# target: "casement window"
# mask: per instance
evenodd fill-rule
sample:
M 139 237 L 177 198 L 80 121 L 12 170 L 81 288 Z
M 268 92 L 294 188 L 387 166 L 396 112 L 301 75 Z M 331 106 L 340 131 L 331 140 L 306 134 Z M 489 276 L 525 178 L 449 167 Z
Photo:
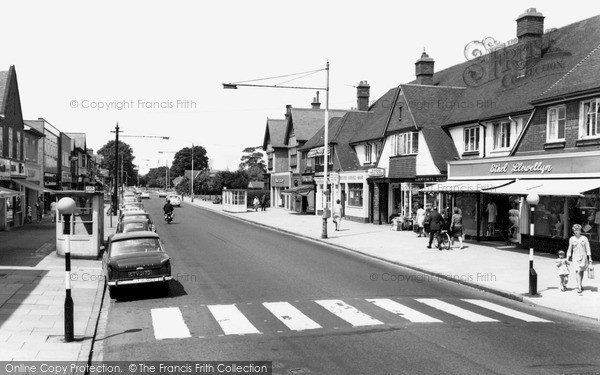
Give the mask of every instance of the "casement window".
M 493 123 L 493 132 L 494 148 L 495 150 L 509 148 L 510 146 L 510 122 L 501 122 L 497 123 Z
M 372 145 L 370 144 L 366 144 L 365 147 L 365 162 L 366 164 L 370 164 L 372 161 Z
M 0 125 L 0 157 L 2 157 L 4 156 L 3 151 L 3 126 Z
M 290 167 L 295 167 L 297 164 L 297 149 L 296 147 L 292 147 L 289 151 L 289 161 Z
M 355 184 L 352 183 L 348 184 L 349 191 L 348 200 L 348 205 L 350 206 L 361 207 L 363 206 L 363 184 Z
M 480 135 L 480 127 L 469 127 L 464 130 L 464 152 L 474 152 L 479 151 Z
M 600 100 L 599 98 L 591 100 L 582 102 L 581 112 L 580 131 L 580 138 L 585 137 L 600 137 L 600 123 L 598 119 L 600 110 Z
M 418 154 L 418 132 L 411 132 L 409 133 L 403 133 L 392 136 L 392 152 L 393 156 L 401 155 Z
M 561 141 L 565 139 L 566 110 L 564 105 L 553 107 L 548 108 L 547 113 L 547 141 Z
M 8 129 L 8 156 L 9 158 L 13 158 L 13 152 L 14 148 L 13 139 L 13 130 L 10 126 Z

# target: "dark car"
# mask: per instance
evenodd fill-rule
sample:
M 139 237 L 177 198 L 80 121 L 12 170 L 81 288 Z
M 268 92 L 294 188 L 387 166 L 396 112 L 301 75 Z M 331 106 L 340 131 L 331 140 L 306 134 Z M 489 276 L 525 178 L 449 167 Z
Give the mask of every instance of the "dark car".
M 118 290 L 122 290 L 122 286 L 152 283 L 158 284 L 162 293 L 168 294 L 168 281 L 172 280 L 170 258 L 166 252 L 158 234 L 148 231 L 138 231 L 136 232 L 116 234 L 110 238 L 108 249 L 103 258 L 103 270 L 110 297 L 116 299 Z
M 116 233 L 127 233 L 137 231 L 154 231 L 149 222 L 148 219 L 142 218 L 136 218 L 128 217 L 117 224 Z

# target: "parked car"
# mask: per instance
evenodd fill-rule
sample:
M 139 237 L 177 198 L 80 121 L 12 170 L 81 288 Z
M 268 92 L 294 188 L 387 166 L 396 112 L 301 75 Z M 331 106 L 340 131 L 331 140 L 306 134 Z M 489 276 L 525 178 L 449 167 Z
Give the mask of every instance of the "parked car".
M 165 191 L 159 191 L 158 194 L 159 198 L 163 198 L 167 196 L 167 192 Z
M 151 216 L 148 212 L 140 210 L 137 210 L 133 211 L 126 211 L 122 212 L 122 214 L 119 220 L 120 223 L 128 218 L 139 218 L 143 219 L 148 220 L 150 227 L 151 230 L 154 231 L 156 230 L 155 226 L 153 223 Z
M 148 191 L 144 191 L 140 194 L 140 198 L 143 199 L 150 199 L 150 193 Z
M 155 283 L 159 285 L 162 293 L 168 294 L 169 280 L 172 280 L 170 259 L 158 234 L 148 231 L 116 234 L 110 238 L 107 252 L 103 255 L 103 270 L 105 281 L 108 287 L 110 298 L 116 298 L 118 292 L 123 286 L 150 283 Z
M 155 231 L 148 220 L 149 219 L 133 217 L 128 217 L 123 220 L 119 222 L 116 229 L 116 233 L 126 233 L 138 231 Z
M 176 195 L 172 194 L 174 195 L 168 195 L 167 198 L 173 206 L 181 207 L 182 198 L 180 195 Z
M 122 208 L 123 211 L 140 210 L 144 210 L 144 205 L 140 202 L 127 202 L 129 203 L 125 203 Z

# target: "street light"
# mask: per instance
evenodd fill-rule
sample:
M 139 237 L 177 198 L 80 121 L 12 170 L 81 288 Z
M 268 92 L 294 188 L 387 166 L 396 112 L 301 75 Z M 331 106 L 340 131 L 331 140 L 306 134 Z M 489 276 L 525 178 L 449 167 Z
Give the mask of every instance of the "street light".
M 65 252 L 66 286 L 65 284 L 66 292 L 64 307 L 64 325 L 65 341 L 69 342 L 73 341 L 74 334 L 73 313 L 73 300 L 71 294 L 71 275 L 70 252 L 70 239 L 71 229 L 70 231 L 71 215 L 74 213 L 76 205 L 75 201 L 69 197 L 62 197 L 57 204 L 57 209 L 62 216 L 63 214 L 63 233 L 65 236 Z
M 534 237 L 535 215 L 535 207 L 539 202 L 540 199 L 538 194 L 534 193 L 527 194 L 526 200 L 530 207 L 530 229 L 531 243 L 530 252 L 529 275 L 529 294 L 533 296 L 533 295 L 537 295 L 537 274 L 533 267 L 534 243 Z
M 323 209 L 323 221 L 321 238 L 327 238 L 327 224 L 328 206 L 327 202 L 328 192 L 328 142 L 329 103 L 329 61 L 327 61 L 324 69 L 285 75 L 281 76 L 264 78 L 248 81 L 227 83 L 223 83 L 223 89 L 237 89 L 239 86 L 248 87 L 279 88 L 292 89 L 300 89 L 325 90 L 326 94 L 326 103 L 324 125 L 324 156 L 323 189 L 323 198 L 324 202 Z M 287 77 L 299 75 L 305 76 L 326 70 L 326 87 L 314 87 L 294 86 L 272 85 L 251 84 L 245 83 L 270 79 Z
M 166 168 L 165 175 L 165 191 L 169 191 L 168 190 L 170 187 L 169 176 L 168 159 L 166 159 L 166 165 L 165 163 Z M 159 154 L 171 153 L 175 154 L 178 152 L 176 151 L 158 151 Z

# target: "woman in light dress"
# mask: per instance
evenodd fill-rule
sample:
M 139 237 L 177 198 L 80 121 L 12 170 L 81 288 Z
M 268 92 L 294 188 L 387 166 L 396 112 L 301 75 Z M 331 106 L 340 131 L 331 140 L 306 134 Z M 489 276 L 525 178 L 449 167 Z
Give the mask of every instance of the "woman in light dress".
M 572 258 L 572 263 L 575 273 L 577 285 L 577 291 L 580 295 L 583 290 L 582 283 L 583 275 L 588 266 L 591 265 L 592 261 L 590 246 L 587 237 L 581 235 L 582 226 L 576 223 L 572 228 L 574 235 L 569 239 L 569 243 L 567 251 L 567 259 Z

